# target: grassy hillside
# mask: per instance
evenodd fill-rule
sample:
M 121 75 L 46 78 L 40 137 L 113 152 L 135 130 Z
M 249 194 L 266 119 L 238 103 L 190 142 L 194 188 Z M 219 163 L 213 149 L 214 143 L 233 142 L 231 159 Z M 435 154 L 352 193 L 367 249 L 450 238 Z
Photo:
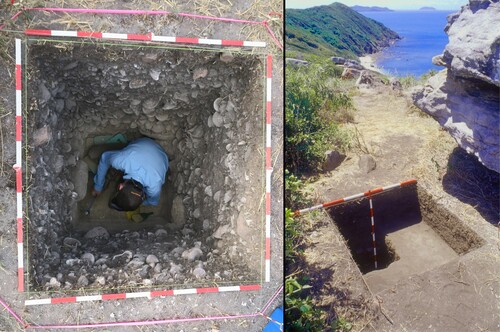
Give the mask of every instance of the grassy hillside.
M 286 9 L 285 33 L 286 37 L 286 50 L 303 54 L 310 54 L 334 56 L 334 55 L 355 58 L 363 54 L 376 52 L 382 48 L 389 45 L 390 41 L 399 38 L 397 34 L 380 23 L 368 18 L 346 6 L 338 2 L 327 6 L 320 6 L 304 9 Z

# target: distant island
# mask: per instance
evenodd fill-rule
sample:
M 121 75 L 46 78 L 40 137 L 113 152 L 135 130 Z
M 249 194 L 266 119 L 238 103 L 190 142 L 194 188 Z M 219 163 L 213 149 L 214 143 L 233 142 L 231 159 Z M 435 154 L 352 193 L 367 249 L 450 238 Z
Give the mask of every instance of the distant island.
M 356 6 L 351 6 L 351 10 L 352 9 L 358 12 L 381 12 L 394 11 L 386 7 L 370 6 L 364 6 L 354 5 Z
M 437 9 L 433 7 L 421 7 L 420 10 L 425 11 L 434 11 Z

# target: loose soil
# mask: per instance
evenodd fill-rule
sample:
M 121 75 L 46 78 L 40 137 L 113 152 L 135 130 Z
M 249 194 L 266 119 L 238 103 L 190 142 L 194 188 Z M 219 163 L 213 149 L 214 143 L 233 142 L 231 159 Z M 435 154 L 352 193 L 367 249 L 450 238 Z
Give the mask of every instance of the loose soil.
M 455 142 L 434 120 L 412 107 L 407 96 L 394 94 L 389 88 L 382 87 L 374 89 L 358 89 L 353 97 L 356 110 L 354 123 L 347 124 L 357 135 L 355 147 L 342 164 L 332 172 L 321 174 L 307 185 L 306 191 L 315 204 L 323 203 L 378 187 L 414 178 L 419 182 L 412 203 L 403 189 L 396 189 L 388 193 L 385 203 L 382 194 L 373 197 L 377 243 L 395 256 L 374 272 L 368 203 L 366 199 L 332 208 L 329 215 L 324 211 L 304 216 L 304 222 L 308 224 L 305 269 L 304 273 L 311 275 L 312 293 L 317 305 L 351 322 L 355 331 L 495 331 L 500 327 L 499 303 L 500 291 L 500 239 L 497 230 L 487 217 L 498 212 L 498 204 L 469 205 L 463 198 L 464 194 L 454 196 L 451 190 L 449 168 L 465 161 L 457 156 Z M 367 153 L 373 155 L 377 165 L 374 171 L 363 173 L 358 166 L 359 156 Z M 481 164 L 467 160 L 474 165 L 467 168 L 479 174 L 488 173 Z M 479 201 L 478 194 L 471 190 L 466 193 Z M 489 188 L 492 184 L 477 182 L 478 187 Z M 498 190 L 488 192 L 498 200 Z M 365 262 L 359 260 L 359 253 L 366 254 Z
M 0 229 L 0 291 L 3 299 L 25 320 L 34 325 L 71 324 L 155 320 L 177 318 L 233 315 L 255 313 L 260 310 L 282 283 L 282 157 L 280 146 L 282 138 L 282 65 L 281 52 L 262 26 L 251 26 L 242 24 L 180 18 L 174 15 L 145 17 L 140 16 L 68 14 L 50 14 L 38 12 L 32 12 L 20 16 L 15 23 L 10 23 L 1 34 L 2 50 L 0 64 L 0 111 L 2 147 L 0 177 L 0 210 L 4 221 Z M 127 32 L 140 34 L 152 32 L 158 35 L 224 39 L 265 40 L 269 45 L 265 52 L 273 55 L 273 122 L 272 126 L 273 150 L 272 159 L 274 172 L 272 180 L 271 283 L 263 283 L 260 291 L 186 295 L 171 297 L 156 297 L 152 299 L 131 299 L 24 307 L 25 294 L 17 293 L 16 197 L 13 167 L 15 160 L 15 85 L 13 72 L 14 64 L 14 37 L 23 38 L 19 31 L 25 29 L 82 30 L 121 33 Z M 281 40 L 282 21 L 277 16 L 269 17 L 268 12 L 282 12 L 282 3 L 275 1 L 267 2 L 240 0 L 225 3 L 209 0 L 180 3 L 169 1 L 144 2 L 140 1 L 96 1 L 66 0 L 45 2 L 45 7 L 128 9 L 160 10 L 191 13 L 210 16 L 239 18 L 260 21 L 271 19 L 270 26 Z M 260 331 L 269 321 L 260 316 L 240 319 L 139 327 L 127 326 L 95 330 L 140 331 Z M 0 315 L 0 331 L 19 331 L 24 330 L 5 310 Z M 18 11 L 2 3 L 1 22 L 5 21 Z M 189 237 L 191 232 L 169 233 L 166 242 L 177 242 L 182 237 Z M 252 206 L 262 206 L 260 194 L 252 198 Z M 39 6 L 35 1 L 15 1 L 29 7 Z M 100 222 L 95 220 L 88 222 L 81 215 L 80 226 L 86 223 L 96 226 Z M 280 298 L 271 305 L 267 313 L 282 304 Z M 100 214 L 104 204 L 97 202 L 94 212 Z M 89 201 L 83 201 L 78 206 L 77 213 L 84 206 Z M 256 154 L 263 156 L 262 151 L 257 149 Z M 53 242 L 47 238 L 47 244 L 53 246 Z M 54 186 L 62 185 L 55 180 Z M 87 224 L 80 231 L 86 231 Z M 60 46 L 63 52 L 67 48 Z M 61 329 L 49 329 L 56 332 Z M 167 185 L 172 184 L 167 178 Z

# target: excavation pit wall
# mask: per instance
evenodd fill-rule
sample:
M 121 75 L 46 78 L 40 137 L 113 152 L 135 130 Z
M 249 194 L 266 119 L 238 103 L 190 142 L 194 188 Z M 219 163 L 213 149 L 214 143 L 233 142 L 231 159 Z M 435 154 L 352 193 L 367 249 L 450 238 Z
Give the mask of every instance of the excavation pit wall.
M 28 45 L 27 77 L 28 109 L 24 119 L 27 130 L 27 165 L 28 289 L 34 291 L 129 289 L 137 287 L 157 288 L 179 285 L 235 285 L 260 282 L 263 257 L 263 212 L 262 199 L 264 194 L 263 123 L 264 62 L 261 57 L 247 54 L 223 55 L 219 52 L 87 43 L 32 43 Z M 141 212 L 150 214 L 141 224 L 128 220 L 126 214 L 108 208 L 108 199 L 117 183 L 117 179 L 111 179 L 107 189 L 95 200 L 88 215 L 84 212 L 90 205 L 90 189 L 100 153 L 118 148 L 143 135 L 155 139 L 169 155 L 170 164 L 158 207 L 142 207 Z
M 424 189 L 415 184 L 372 195 L 374 214 L 378 269 L 375 269 L 372 238 L 369 199 L 365 198 L 331 208 L 330 215 L 346 241 L 352 256 L 372 291 L 377 292 L 390 287 L 402 278 L 438 267 L 459 256 L 467 253 L 483 245 L 485 241 L 466 225 L 456 216 L 434 200 Z

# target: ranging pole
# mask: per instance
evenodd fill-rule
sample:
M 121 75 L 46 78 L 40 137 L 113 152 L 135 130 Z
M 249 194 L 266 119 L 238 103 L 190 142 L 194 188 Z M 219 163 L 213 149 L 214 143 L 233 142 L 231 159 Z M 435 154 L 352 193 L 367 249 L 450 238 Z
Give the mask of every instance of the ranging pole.
M 303 209 L 295 211 L 293 216 L 298 216 L 307 212 L 319 209 L 326 208 L 363 197 L 367 197 L 381 192 L 396 188 L 401 187 L 412 184 L 416 184 L 418 180 L 412 179 L 399 183 L 393 184 L 388 186 L 376 188 L 363 193 L 359 193 L 354 195 L 339 199 L 329 202 Z

